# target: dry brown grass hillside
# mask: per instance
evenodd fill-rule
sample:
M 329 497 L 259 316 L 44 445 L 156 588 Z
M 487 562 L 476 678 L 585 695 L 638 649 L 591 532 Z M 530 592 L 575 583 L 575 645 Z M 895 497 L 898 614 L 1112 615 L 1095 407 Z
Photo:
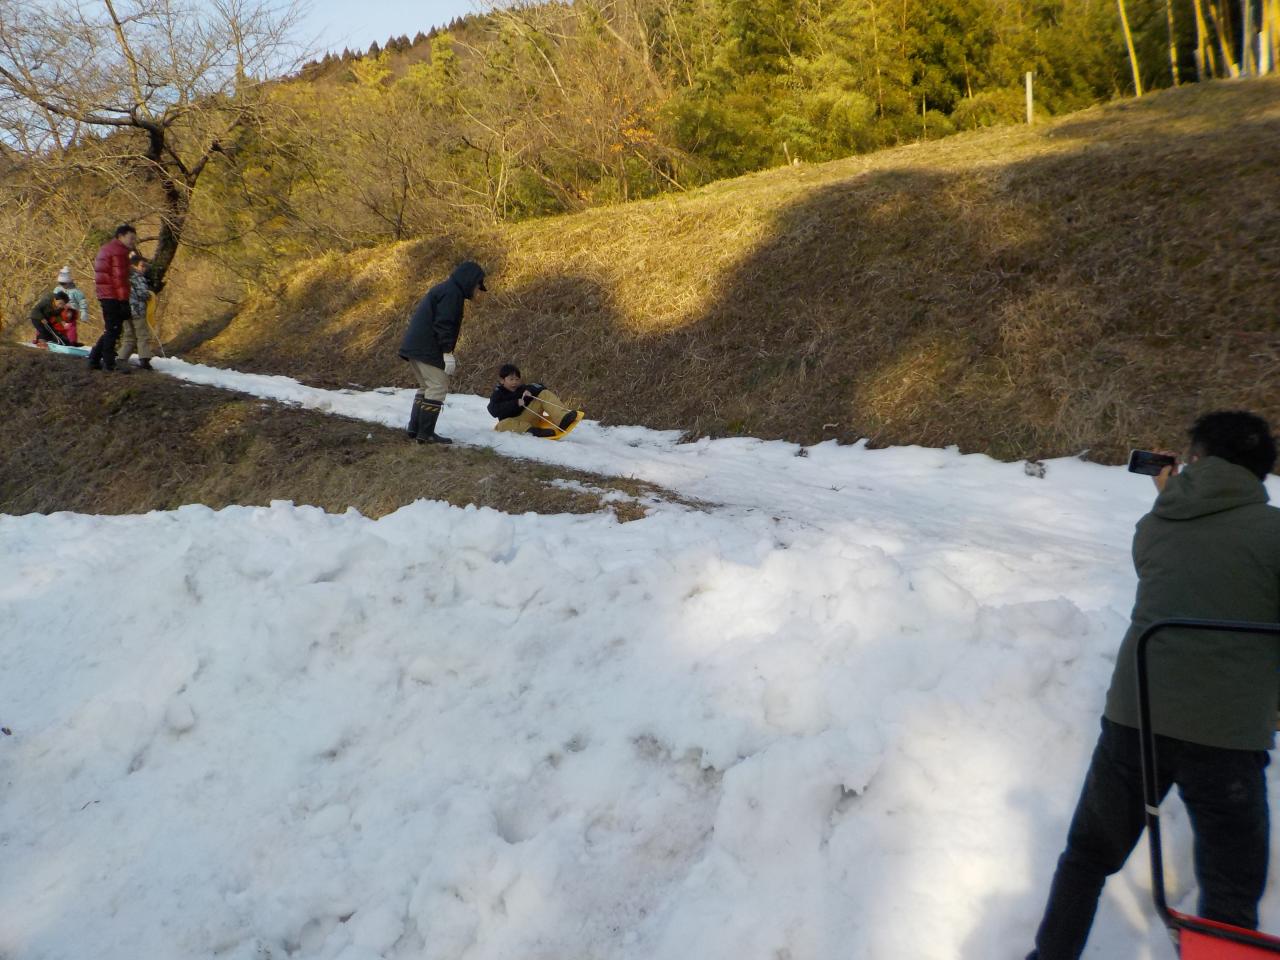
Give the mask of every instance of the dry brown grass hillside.
M 1205 84 L 1087 111 L 1043 126 L 999 129 L 817 166 L 792 167 L 714 185 L 686 195 L 514 225 L 474 239 L 435 237 L 299 265 L 280 288 L 250 300 L 224 330 L 189 352 L 200 360 L 331 383 L 410 384 L 396 347 L 412 303 L 463 255 L 479 258 L 490 271 L 490 294 L 469 311 L 460 348 L 460 389 L 487 393 L 496 364 L 514 358 L 530 377 L 552 383 L 606 421 L 810 441 L 870 437 L 876 443 L 954 444 L 1004 457 L 1057 455 L 1089 450 L 1113 460 L 1132 444 L 1177 443 L 1182 428 L 1198 409 L 1221 406 L 1254 408 L 1280 420 L 1280 80 Z

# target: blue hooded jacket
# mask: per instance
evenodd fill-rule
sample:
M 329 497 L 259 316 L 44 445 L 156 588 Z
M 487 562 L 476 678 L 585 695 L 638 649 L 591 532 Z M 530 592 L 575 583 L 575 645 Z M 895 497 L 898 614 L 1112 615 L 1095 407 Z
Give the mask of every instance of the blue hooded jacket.
M 439 368 L 444 369 L 444 354 L 453 352 L 460 333 L 465 301 L 472 299 L 476 290 L 485 290 L 483 269 L 473 261 L 465 261 L 457 266 L 448 279 L 430 289 L 414 308 L 407 331 L 398 350 L 402 359 L 413 360 Z

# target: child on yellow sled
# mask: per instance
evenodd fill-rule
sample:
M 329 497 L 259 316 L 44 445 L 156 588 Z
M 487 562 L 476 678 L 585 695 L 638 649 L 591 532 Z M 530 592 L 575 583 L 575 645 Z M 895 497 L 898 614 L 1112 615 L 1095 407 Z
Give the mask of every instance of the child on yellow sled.
M 544 438 L 558 438 L 574 427 L 583 416 L 583 412 L 564 405 L 556 394 L 541 384 L 525 384 L 521 372 L 516 365 L 509 363 L 499 369 L 499 378 L 488 404 L 488 412 L 498 420 L 495 429 L 499 431 L 525 433 Z

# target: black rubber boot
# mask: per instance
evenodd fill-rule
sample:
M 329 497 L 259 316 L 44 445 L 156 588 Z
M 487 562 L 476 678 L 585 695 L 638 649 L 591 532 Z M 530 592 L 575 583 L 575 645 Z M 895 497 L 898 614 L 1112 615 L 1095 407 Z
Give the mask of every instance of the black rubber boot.
M 573 410 L 566 413 L 561 419 L 559 424 L 560 430 L 566 430 L 577 418 L 579 414 L 579 411 Z
M 556 436 L 560 432 L 551 428 L 533 427 L 527 431 L 529 435 L 540 438 L 551 438 Z
M 415 395 L 412 402 L 410 418 L 406 429 L 406 433 L 409 439 L 416 440 L 420 418 L 420 404 L 422 399 L 420 395 Z
M 452 440 L 435 433 L 435 428 L 442 406 L 429 400 L 423 399 L 420 404 L 420 409 L 415 440 L 421 444 L 451 444 Z

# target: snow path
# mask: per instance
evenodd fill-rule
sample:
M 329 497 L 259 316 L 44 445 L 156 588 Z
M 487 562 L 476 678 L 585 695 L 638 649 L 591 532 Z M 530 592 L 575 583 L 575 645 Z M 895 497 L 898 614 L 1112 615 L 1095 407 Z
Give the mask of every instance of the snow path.
M 1050 566 L 1044 583 L 1056 596 L 1064 553 L 1089 567 L 1097 562 L 1100 543 L 1124 551 L 1124 557 L 1110 557 L 1127 570 L 1132 521 L 1150 506 L 1150 487 L 1117 470 L 1070 459 L 1053 463 L 1050 483 L 1027 475 L 1022 463 L 1000 464 L 982 455 L 964 456 L 951 449 L 897 448 L 873 451 L 829 442 L 806 448 L 786 442 L 736 438 L 679 443 L 680 433 L 632 426 L 608 427 L 586 419 L 564 443 L 496 432 L 483 397 L 451 393 L 439 428 L 458 442 L 493 449 L 503 454 L 592 472 L 644 480 L 698 500 L 825 528 L 847 522 L 882 531 L 889 546 L 944 554 L 960 550 L 956 571 L 973 573 L 974 551 L 989 551 L 1037 566 Z M 392 427 L 404 426 L 414 390 L 383 387 L 372 391 L 328 390 L 305 386 L 288 377 L 247 374 L 174 360 L 156 360 L 157 368 L 180 379 Z M 1127 519 L 1117 529 L 1097 507 L 1120 507 Z M 919 530 L 922 516 L 928 519 L 928 538 L 903 537 Z M 1062 489 L 1073 488 L 1073 496 L 1064 503 Z M 1057 549 L 1044 551 L 1046 541 Z
M 214 511 L 197 506 L 136 517 L 0 516 L 0 726 L 0 903 L 0 958 L 134 960 L 138 957 L 327 960 L 848 960 L 1019 960 L 1028 948 L 1089 752 L 1134 585 L 1127 549 L 1133 523 L 1150 506 L 1151 486 L 1121 470 L 1061 459 L 1040 479 L 982 456 L 915 448 L 885 450 L 730 439 L 679 445 L 675 434 L 585 423 L 563 444 L 494 433 L 480 397 L 451 397 L 443 432 L 506 454 L 651 481 L 714 505 L 703 511 L 663 503 L 646 519 L 620 525 L 610 516 L 519 516 L 421 501 L 376 521 L 285 504 Z M 163 360 L 156 366 L 179 377 L 392 426 L 402 423 L 411 391 L 347 392 Z M 1108 888 L 1087 957 L 1172 958 L 1148 906 L 1143 847 Z M 1185 815 L 1175 799 L 1167 803 L 1166 850 L 1175 904 L 1194 904 Z M 1280 929 L 1280 892 L 1264 901 L 1264 924 Z

